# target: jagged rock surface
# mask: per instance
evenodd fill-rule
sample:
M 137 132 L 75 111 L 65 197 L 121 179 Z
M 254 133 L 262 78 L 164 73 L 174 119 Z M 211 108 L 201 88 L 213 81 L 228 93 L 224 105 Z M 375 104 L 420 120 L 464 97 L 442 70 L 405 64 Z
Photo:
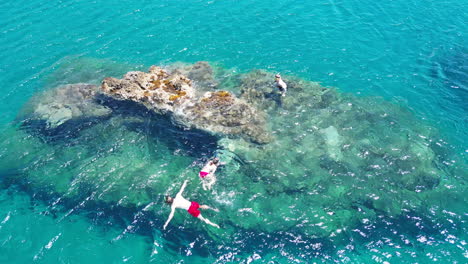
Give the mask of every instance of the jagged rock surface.
M 214 72 L 211 66 L 208 62 L 204 61 L 200 61 L 193 64 L 180 64 L 182 63 L 175 64 L 171 67 L 168 68 L 174 72 L 172 73 L 178 73 L 188 77 L 188 78 L 194 82 L 194 85 L 197 89 L 197 91 L 207 91 L 215 88 L 220 84 L 214 77 Z
M 257 143 L 268 143 L 271 139 L 266 129 L 266 122 L 264 114 L 260 112 L 243 100 L 235 97 L 232 93 L 225 91 L 207 92 L 201 96 L 196 96 L 197 92 L 192 85 L 192 81 L 176 70 L 170 73 L 159 67 L 152 66 L 148 73 L 140 72 L 128 72 L 122 79 L 110 78 L 104 79 L 102 83 L 102 91 L 107 95 L 120 100 L 129 100 L 139 103 L 158 113 L 165 114 L 170 114 L 175 123 L 188 127 L 192 127 L 210 132 L 243 137 Z M 203 65 L 196 67 L 201 69 Z

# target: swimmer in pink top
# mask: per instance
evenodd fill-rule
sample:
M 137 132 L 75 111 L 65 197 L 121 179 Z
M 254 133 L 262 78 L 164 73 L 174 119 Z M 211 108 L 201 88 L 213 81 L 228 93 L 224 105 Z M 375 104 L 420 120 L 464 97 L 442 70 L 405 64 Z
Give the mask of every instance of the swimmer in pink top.
M 226 163 L 219 162 L 219 158 L 215 157 L 212 161 L 211 159 L 202 169 L 199 173 L 199 175 L 202 180 L 202 186 L 204 190 L 210 190 L 212 186 L 216 181 L 215 171 L 217 170 L 218 166 L 223 165 Z
M 166 222 L 163 227 L 164 231 L 173 217 L 176 209 L 177 208 L 183 209 L 188 211 L 188 213 L 206 223 L 215 227 L 220 228 L 218 225 L 213 223 L 207 219 L 202 216 L 199 209 L 210 209 L 218 212 L 218 210 L 210 207 L 206 205 L 200 205 L 196 202 L 192 201 L 193 202 L 189 201 L 182 196 L 182 192 L 183 192 L 187 184 L 187 180 L 185 180 L 180 190 L 177 194 L 175 198 L 169 197 L 171 196 L 166 196 L 165 201 L 166 203 L 171 205 L 171 212 Z

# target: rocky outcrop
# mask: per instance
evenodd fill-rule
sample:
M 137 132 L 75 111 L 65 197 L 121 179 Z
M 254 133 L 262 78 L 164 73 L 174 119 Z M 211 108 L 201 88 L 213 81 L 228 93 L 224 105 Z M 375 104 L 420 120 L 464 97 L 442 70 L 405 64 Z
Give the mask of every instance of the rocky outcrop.
M 219 83 L 214 77 L 214 73 L 213 69 L 209 63 L 205 61 L 200 61 L 193 64 L 185 64 L 179 63 L 169 66 L 169 71 L 170 70 L 174 73 L 178 73 L 188 77 L 188 78 L 194 82 L 194 86 L 196 87 L 197 91 L 208 91 L 213 89 L 217 87 Z
M 264 114 L 242 100 L 235 97 L 232 93 L 225 91 L 218 91 L 216 92 L 207 92 L 192 105 L 188 106 L 185 111 L 185 115 L 178 116 L 180 120 L 188 120 L 187 124 L 191 123 L 197 128 L 224 134 L 235 135 L 241 135 L 257 143 L 263 144 L 271 141 L 271 137 L 269 133 L 266 129 L 266 122 Z
M 362 222 L 372 224 L 382 218 L 403 219 L 409 212 L 413 215 L 436 217 L 432 212 L 462 208 L 465 195 L 457 182 L 457 175 L 464 175 L 463 165 L 454 170 L 445 143 L 440 140 L 434 128 L 419 121 L 408 111 L 377 98 L 357 97 L 340 93 L 331 88 L 290 76 L 284 76 L 288 86 L 287 97 L 280 97 L 273 85 L 274 73 L 259 70 L 235 75 L 236 85 L 228 86 L 220 80 L 217 87 L 229 90 L 231 86 L 242 93 L 239 98 L 226 91 L 215 91 L 201 85 L 211 74 L 207 65 L 201 62 L 195 72 L 190 66 L 178 71 L 152 67 L 149 73 L 129 72 L 122 79 L 108 78 L 103 82 L 103 93 L 111 97 L 101 101 L 116 111 L 122 107 L 143 106 L 154 111 L 169 116 L 183 127 L 196 127 L 210 132 L 241 136 L 259 142 L 267 142 L 269 138 L 265 128 L 265 118 L 259 109 L 269 114 L 268 127 L 275 134 L 275 142 L 258 147 L 236 137 L 224 137 L 216 142 L 217 154 L 226 165 L 220 172 L 223 182 L 216 191 L 216 195 L 206 196 L 207 202 L 220 208 L 225 213 L 212 216 L 225 226 L 227 236 L 240 229 L 253 230 L 266 234 L 295 230 L 305 236 L 336 239 L 342 231 L 362 227 Z M 0 166 L 10 182 L 22 184 L 35 193 L 44 190 L 61 197 L 77 198 L 77 205 L 86 193 L 99 193 L 93 199 L 110 207 L 122 206 L 134 209 L 154 202 L 161 193 L 168 193 L 168 183 L 175 181 L 182 182 L 187 175 L 196 175 L 199 169 L 196 165 L 212 154 L 213 139 L 197 144 L 187 143 L 186 139 L 201 141 L 206 139 L 206 133 L 186 133 L 173 130 L 166 118 L 141 125 L 149 115 L 129 116 L 115 114 L 110 118 L 81 130 L 73 140 L 44 144 L 41 138 L 33 137 L 13 127 L 3 132 L 1 141 L 6 152 L 0 153 Z M 63 86 L 40 95 L 30 111 L 35 118 L 47 120 L 50 126 L 59 126 L 58 133 L 63 134 L 60 126 L 72 118 L 92 115 L 100 110 L 98 86 L 80 84 L 73 86 Z M 160 227 L 168 216 L 158 211 L 153 218 Z M 441 202 L 436 206 L 424 202 L 430 198 Z M 145 107 L 133 107 L 133 111 L 141 111 Z M 78 130 L 74 122 L 67 127 Z M 111 98 L 125 101 L 122 105 Z M 170 127 L 157 132 L 160 127 Z M 15 169 L 22 173 L 10 173 Z M 443 220 L 447 214 L 439 214 Z
M 143 104 L 148 108 L 162 114 L 170 112 L 175 112 L 182 104 L 192 101 L 194 94 L 194 90 L 191 84 L 191 80 L 180 74 L 173 74 L 169 75 L 165 70 L 159 67 L 153 66 L 147 73 L 136 71 L 129 72 L 124 75 L 122 79 L 110 78 L 105 78 L 102 82 L 101 88 L 104 93 L 116 99 L 123 100 L 129 100 Z
M 234 136 L 241 136 L 254 142 L 263 144 L 270 142 L 270 136 L 266 128 L 266 122 L 264 114 L 231 93 L 226 91 L 207 92 L 199 96 L 190 79 L 181 74 L 176 70 L 170 73 L 160 67 L 152 66 L 148 73 L 140 72 L 129 72 L 121 79 L 109 78 L 104 79 L 101 86 L 103 93 L 116 99 L 133 101 L 144 105 L 149 109 L 161 114 L 169 114 L 175 123 L 187 127 L 191 127 L 211 132 Z

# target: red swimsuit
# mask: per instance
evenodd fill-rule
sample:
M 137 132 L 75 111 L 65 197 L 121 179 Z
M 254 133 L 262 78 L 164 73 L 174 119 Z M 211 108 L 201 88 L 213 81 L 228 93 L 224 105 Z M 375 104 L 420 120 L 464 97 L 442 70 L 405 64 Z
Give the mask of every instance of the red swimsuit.
M 199 209 L 200 205 L 196 202 L 192 201 L 190 206 L 188 210 L 187 210 L 189 214 L 190 214 L 195 217 L 198 217 L 200 214 L 201 213 Z

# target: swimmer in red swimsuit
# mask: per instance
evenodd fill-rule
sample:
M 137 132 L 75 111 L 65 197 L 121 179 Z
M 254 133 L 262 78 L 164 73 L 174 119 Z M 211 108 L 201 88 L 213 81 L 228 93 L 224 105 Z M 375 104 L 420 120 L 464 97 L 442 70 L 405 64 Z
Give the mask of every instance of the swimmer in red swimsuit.
M 171 196 L 166 196 L 165 201 L 167 204 L 171 204 L 171 212 L 166 222 L 163 227 L 164 231 L 174 215 L 176 207 L 177 208 L 183 209 L 188 211 L 188 213 L 206 223 L 215 227 L 220 228 L 218 225 L 213 223 L 207 219 L 202 216 L 199 209 L 210 209 L 218 212 L 218 210 L 210 207 L 206 205 L 200 205 L 196 202 L 192 201 L 192 203 L 183 197 L 182 198 L 182 193 L 186 186 L 188 180 L 185 180 L 180 190 L 177 194 L 175 198 L 169 197 Z

